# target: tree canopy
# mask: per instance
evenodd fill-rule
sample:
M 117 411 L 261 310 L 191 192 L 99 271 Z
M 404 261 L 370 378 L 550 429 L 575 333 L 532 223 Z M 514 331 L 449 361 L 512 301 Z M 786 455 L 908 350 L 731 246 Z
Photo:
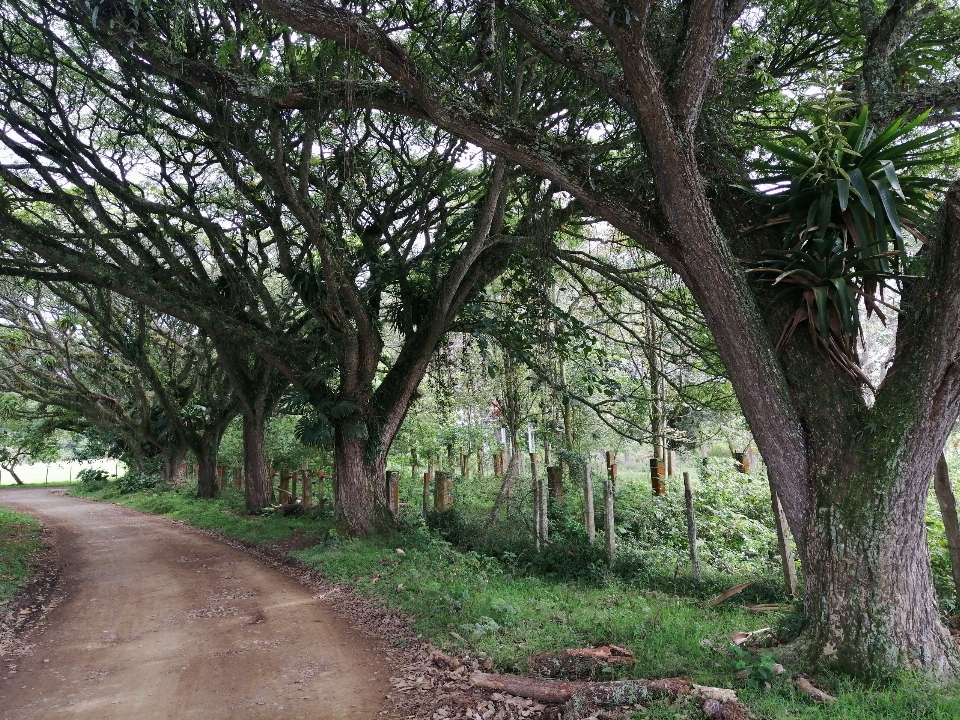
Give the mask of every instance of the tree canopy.
M 919 217 L 912 240 L 894 251 L 909 254 L 911 273 L 887 278 L 900 289 L 896 349 L 882 383 L 867 394 L 849 346 L 846 364 L 824 357 L 822 341 L 832 331 L 819 280 L 806 319 L 821 332 L 783 334 L 798 300 L 750 280 L 744 268 L 783 248 L 782 227 L 768 221 L 769 197 L 754 190 L 753 160 L 788 128 L 808 132 L 808 96 L 844 90 L 857 107 L 838 122 L 857 122 L 865 105 L 880 137 L 901 115 L 933 126 L 956 122 L 960 99 L 956 51 L 960 14 L 954 2 L 801 0 L 785 3 L 709 0 L 683 2 L 517 1 L 382 3 L 293 0 L 165 2 L 7 0 L 2 11 L 4 159 L 0 238 L 4 273 L 99 284 L 199 326 L 212 337 L 237 339 L 304 390 L 356 404 L 334 431 L 339 473 L 359 480 L 339 486 L 357 529 L 369 527 L 382 494 L 382 461 L 442 335 L 476 292 L 504 271 L 511 255 L 537 249 L 569 262 L 553 240 L 568 221 L 603 221 L 674 271 L 698 305 L 781 498 L 805 566 L 808 654 L 865 675 L 893 671 L 906 661 L 946 675 L 958 666 L 952 642 L 937 615 L 923 535 L 922 502 L 937 457 L 960 408 L 960 186 L 943 195 L 939 221 Z M 833 285 L 842 336 L 851 305 L 875 302 L 867 285 Z M 391 365 L 379 376 L 385 320 L 405 339 Z M 900 181 L 882 166 L 873 181 L 882 203 Z M 822 262 L 829 248 L 788 248 L 787 264 L 813 249 Z M 378 182 L 393 188 L 414 182 L 398 199 Z M 853 198 L 868 202 L 849 171 Z

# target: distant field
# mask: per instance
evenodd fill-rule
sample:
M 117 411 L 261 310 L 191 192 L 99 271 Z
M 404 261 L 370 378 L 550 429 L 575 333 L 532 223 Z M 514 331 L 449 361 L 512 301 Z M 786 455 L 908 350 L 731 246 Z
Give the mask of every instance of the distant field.
M 26 465 L 16 468 L 18 476 L 24 483 L 35 484 L 68 482 L 76 479 L 77 472 L 85 468 L 96 468 L 106 470 L 111 476 L 118 472 L 122 474 L 125 470 L 125 465 L 118 461 L 109 459 L 98 461 Z M 6 471 L 0 470 L 0 485 L 6 486 L 15 484 L 13 477 Z

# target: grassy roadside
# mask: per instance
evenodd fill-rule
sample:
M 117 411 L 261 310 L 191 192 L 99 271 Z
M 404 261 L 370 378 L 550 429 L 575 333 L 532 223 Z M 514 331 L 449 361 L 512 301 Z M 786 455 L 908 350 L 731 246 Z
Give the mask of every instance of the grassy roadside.
M 13 512 L 0 505 L 0 611 L 31 578 L 31 558 L 42 547 L 40 523 L 31 516 Z
M 617 581 L 593 586 L 577 582 L 554 582 L 473 552 L 464 553 L 420 527 L 379 538 L 353 539 L 339 536 L 329 515 L 319 513 L 314 517 L 247 516 L 242 512 L 242 498 L 232 493 L 214 501 L 199 501 L 186 492 L 147 491 L 122 495 L 111 485 L 97 492 L 70 491 L 177 519 L 242 540 L 269 545 L 295 537 L 301 550 L 292 554 L 332 580 L 345 583 L 413 616 L 415 630 L 450 652 L 468 647 L 490 658 L 500 670 L 523 672 L 530 654 L 610 642 L 630 648 L 637 656 L 637 664 L 610 677 L 649 677 L 685 675 L 700 684 L 734 687 L 759 718 L 780 719 L 876 720 L 901 717 L 916 720 L 954 720 L 960 716 L 960 688 L 936 688 L 910 676 L 882 687 L 864 687 L 846 679 L 822 674 L 815 681 L 840 700 L 824 707 L 814 704 L 783 677 L 772 679 L 769 688 L 762 685 L 764 670 L 773 659 L 784 664 L 790 674 L 798 667 L 786 649 L 757 650 L 744 661 L 750 678 L 736 679 L 737 660 L 716 650 L 728 646 L 727 633 L 789 624 L 788 616 L 754 616 L 733 600 L 717 608 L 705 608 L 704 603 Z M 680 704 L 639 710 L 636 717 L 666 719 L 701 717 L 696 709 Z

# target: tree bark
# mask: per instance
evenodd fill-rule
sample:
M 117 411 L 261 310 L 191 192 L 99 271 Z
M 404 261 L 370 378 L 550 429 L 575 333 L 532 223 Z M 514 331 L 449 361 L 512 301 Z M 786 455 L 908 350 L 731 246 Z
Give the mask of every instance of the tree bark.
M 289 381 L 261 358 L 251 353 L 248 348 L 241 347 L 220 337 L 214 337 L 213 341 L 231 389 L 237 399 L 242 417 L 244 470 L 245 506 L 248 512 L 254 513 L 271 504 L 271 493 L 272 489 L 264 446 L 264 439 L 267 421 L 283 388 Z
M 13 470 L 12 466 L 2 466 L 2 470 L 3 469 L 10 473 L 12 477 L 17 485 L 24 485 L 24 483 L 19 477 L 17 473 Z
M 479 672 L 472 674 L 470 679 L 471 685 L 549 703 L 564 703 L 579 693 L 590 692 L 605 704 L 621 704 L 638 702 L 655 697 L 675 697 L 680 694 L 691 691 L 694 686 L 685 678 L 666 678 L 658 680 L 634 680 L 607 682 L 574 681 L 550 679 L 546 680 L 514 675 L 491 674 Z
M 862 460 L 843 453 L 847 472 L 826 472 L 818 488 L 816 510 L 811 518 L 803 558 L 805 582 L 806 650 L 811 661 L 823 661 L 857 675 L 883 677 L 905 666 L 921 668 L 938 675 L 949 675 L 958 669 L 955 643 L 941 622 L 932 579 L 924 518 L 928 479 L 922 485 L 902 481 L 922 472 L 921 467 L 898 467 L 903 444 L 902 433 L 878 432 L 879 437 L 860 448 Z
M 245 505 L 248 512 L 255 512 L 271 504 L 271 484 L 268 470 L 264 444 L 267 416 L 266 412 L 249 411 L 245 409 L 243 413 L 243 442 Z
M 789 532 L 789 528 L 773 483 L 770 481 L 771 503 L 772 511 L 778 538 L 778 546 L 786 589 L 791 598 L 795 598 L 798 590 L 798 584 L 797 573 L 791 545 L 791 538 Z
M 520 470 L 520 454 L 515 451 L 510 457 L 509 463 L 503 478 L 502 484 L 488 518 L 485 527 L 488 531 L 495 524 L 504 504 L 513 496 L 513 490 L 515 482 Z M 512 436 L 513 447 L 516 447 L 516 437 Z
M 216 443 L 210 442 L 201 444 L 195 451 L 198 467 L 198 498 L 211 498 L 217 495 L 217 469 L 220 439 L 218 437 Z
M 338 425 L 335 429 L 335 447 L 334 458 L 335 472 L 338 479 L 336 486 L 336 506 L 340 511 L 350 533 L 354 535 L 360 535 L 372 533 L 390 524 L 385 487 L 386 450 L 376 450 L 368 439 L 352 436 L 351 431 Z
M 170 487 L 181 484 L 185 478 L 185 465 L 188 449 L 186 443 L 178 443 L 163 454 L 163 460 L 164 464 L 163 473 L 163 484 Z

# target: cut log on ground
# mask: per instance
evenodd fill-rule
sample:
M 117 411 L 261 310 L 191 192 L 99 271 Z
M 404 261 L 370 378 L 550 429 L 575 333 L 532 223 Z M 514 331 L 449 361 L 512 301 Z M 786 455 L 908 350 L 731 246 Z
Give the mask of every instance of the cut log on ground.
M 674 699 L 683 694 L 695 695 L 703 700 L 701 708 L 708 716 L 725 720 L 747 720 L 752 717 L 748 709 L 737 700 L 734 691 L 696 686 L 685 678 L 666 678 L 655 680 L 646 679 L 610 682 L 595 682 L 552 680 L 541 680 L 519 676 L 482 673 L 477 672 L 470 677 L 473 686 L 553 704 L 564 704 L 563 720 L 577 720 L 585 717 L 598 707 L 623 705 L 646 704 L 657 698 Z
M 528 660 L 529 669 L 535 674 L 544 677 L 583 680 L 589 679 L 607 667 L 631 664 L 635 662 L 632 651 L 622 647 L 610 645 L 590 648 L 567 649 L 554 653 L 543 653 L 531 656 Z

